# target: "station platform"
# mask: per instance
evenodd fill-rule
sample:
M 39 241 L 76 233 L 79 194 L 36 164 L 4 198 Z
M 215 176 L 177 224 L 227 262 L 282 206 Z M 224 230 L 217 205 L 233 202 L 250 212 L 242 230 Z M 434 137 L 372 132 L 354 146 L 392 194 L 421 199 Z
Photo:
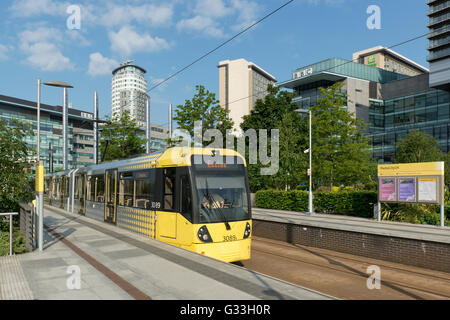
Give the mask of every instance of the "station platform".
M 322 214 L 310 214 L 299 212 L 288 211 L 269 209 L 252 208 L 252 215 L 253 219 L 295 224 L 314 227 L 329 228 L 339 230 L 386 236 L 443 243 L 450 243 L 450 227 L 444 227 L 406 223 L 382 221 L 378 222 L 377 220 L 340 215 Z
M 253 228 L 254 235 L 275 240 L 280 240 L 290 243 L 338 251 L 351 254 L 446 272 L 450 272 L 450 227 L 445 227 L 394 222 L 377 221 L 372 219 L 326 214 L 315 214 L 269 209 L 252 208 Z
M 36 251 L 11 257 L 0 257 L 0 272 L 4 278 L 0 286 L 0 299 L 37 299 L 41 300 L 64 299 L 81 299 L 85 300 L 112 299 L 167 300 L 304 300 L 335 299 L 333 297 L 246 269 L 237 265 L 223 262 L 207 257 L 152 239 L 148 239 L 121 228 L 51 207 L 46 206 L 44 210 L 45 239 L 43 252 Z M 15 262 L 15 268 L 7 268 L 2 266 Z

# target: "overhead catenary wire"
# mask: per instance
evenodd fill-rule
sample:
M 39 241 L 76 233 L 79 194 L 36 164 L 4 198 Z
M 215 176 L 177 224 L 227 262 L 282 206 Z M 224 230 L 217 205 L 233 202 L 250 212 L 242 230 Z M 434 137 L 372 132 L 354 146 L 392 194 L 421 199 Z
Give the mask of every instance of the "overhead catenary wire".
M 241 31 L 222 43 L 217 46 L 213 49 L 207 52 L 184 67 L 177 71 L 158 83 L 154 86 L 147 90 L 147 92 L 150 92 L 169 80 L 186 70 L 209 55 L 216 51 L 244 33 L 251 29 L 255 26 L 268 18 L 288 5 L 295 0 L 290 0 L 285 3 L 279 7 L 269 13 Z

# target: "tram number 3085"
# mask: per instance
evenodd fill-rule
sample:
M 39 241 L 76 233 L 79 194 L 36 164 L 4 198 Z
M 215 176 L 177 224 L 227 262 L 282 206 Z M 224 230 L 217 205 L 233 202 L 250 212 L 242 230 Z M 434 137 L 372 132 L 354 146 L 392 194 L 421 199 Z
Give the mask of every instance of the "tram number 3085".
M 224 241 L 236 241 L 237 239 L 236 235 L 231 235 L 227 236 L 223 236 Z

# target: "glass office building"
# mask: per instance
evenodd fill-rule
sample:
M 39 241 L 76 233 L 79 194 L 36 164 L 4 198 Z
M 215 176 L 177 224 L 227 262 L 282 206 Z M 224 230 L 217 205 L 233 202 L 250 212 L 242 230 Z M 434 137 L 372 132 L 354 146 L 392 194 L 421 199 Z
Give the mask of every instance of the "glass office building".
M 307 109 L 315 105 L 320 95 L 320 87 L 327 87 L 337 82 L 343 83 L 342 90 L 347 94 L 348 100 L 346 108 L 358 119 L 362 120 L 368 124 L 365 134 L 370 140 L 374 159 L 379 163 L 392 163 L 395 158 L 395 144 L 412 130 L 419 130 L 431 134 L 440 144 L 442 151 L 446 152 L 450 151 L 450 99 L 449 92 L 444 90 L 430 87 L 428 71 L 416 76 L 409 76 L 370 66 L 364 65 L 343 59 L 333 58 L 294 70 L 292 74 L 292 79 L 279 83 L 280 87 L 293 89 L 296 94 L 294 101 L 302 108 Z
M 394 161 L 395 155 L 395 144 L 412 130 L 419 130 L 433 136 L 439 143 L 443 152 L 450 152 L 450 142 L 449 138 L 450 130 L 450 96 L 448 91 L 428 87 L 429 79 L 429 74 L 410 78 L 402 81 L 389 83 L 382 86 L 386 94 L 385 100 L 371 100 L 370 109 L 370 132 L 368 136 L 370 137 L 374 158 L 381 162 L 389 163 Z
M 68 110 L 68 169 L 94 164 L 93 149 L 94 142 L 93 135 L 93 127 L 92 122 L 88 121 L 93 119 L 93 113 L 86 112 L 70 108 Z M 63 165 L 62 134 L 63 136 L 62 123 L 62 106 L 52 106 L 41 103 L 40 122 L 40 133 L 41 141 L 40 148 L 41 160 L 44 160 L 45 171 L 50 173 L 51 165 L 51 159 L 53 159 L 53 170 L 62 169 Z M 36 102 L 29 101 L 7 96 L 0 95 L 0 120 L 6 120 L 9 125 L 14 125 L 14 120 L 18 120 L 25 124 L 26 128 L 30 129 L 34 132 L 34 136 L 27 136 L 25 140 L 29 147 L 36 150 L 37 146 L 36 136 L 37 130 L 37 111 Z

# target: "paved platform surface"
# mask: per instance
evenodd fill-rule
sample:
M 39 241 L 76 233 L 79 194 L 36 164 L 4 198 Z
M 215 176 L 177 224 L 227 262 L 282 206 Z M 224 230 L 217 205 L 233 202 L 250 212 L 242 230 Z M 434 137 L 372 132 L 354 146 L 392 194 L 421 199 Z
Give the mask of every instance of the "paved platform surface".
M 130 292 L 139 291 L 152 299 L 209 300 L 277 299 L 281 300 L 300 299 L 332 299 L 333 297 L 237 266 L 206 257 L 151 239 L 147 239 L 123 229 L 84 217 L 73 215 L 59 209 L 46 207 L 44 224 L 62 236 L 58 238 L 46 231 L 44 248 L 43 252 L 36 251 L 16 257 L 22 269 L 34 299 L 134 299 Z M 65 244 L 62 237 L 76 246 L 87 255 L 94 258 L 96 263 L 113 272 L 114 276 L 108 275 Z M 126 282 L 131 291 L 126 291 L 113 280 L 118 278 Z M 75 289 L 77 273 L 73 271 L 79 270 L 80 288 Z M 4 274 L 4 269 L 0 266 L 0 274 Z M 10 270 L 9 277 L 15 276 Z
M 33 299 L 33 295 L 31 290 L 26 279 L 20 263 L 18 256 L 12 255 L 14 256 L 6 256 L 0 257 L 0 300 L 29 300 Z
M 316 227 L 373 234 L 403 238 L 444 243 L 450 244 L 450 227 L 444 227 L 425 225 L 420 225 L 407 223 L 389 222 L 383 221 L 379 222 L 375 220 L 355 217 L 337 215 L 321 214 L 309 214 L 297 212 L 269 209 L 252 208 L 252 215 L 253 219 L 302 225 Z

